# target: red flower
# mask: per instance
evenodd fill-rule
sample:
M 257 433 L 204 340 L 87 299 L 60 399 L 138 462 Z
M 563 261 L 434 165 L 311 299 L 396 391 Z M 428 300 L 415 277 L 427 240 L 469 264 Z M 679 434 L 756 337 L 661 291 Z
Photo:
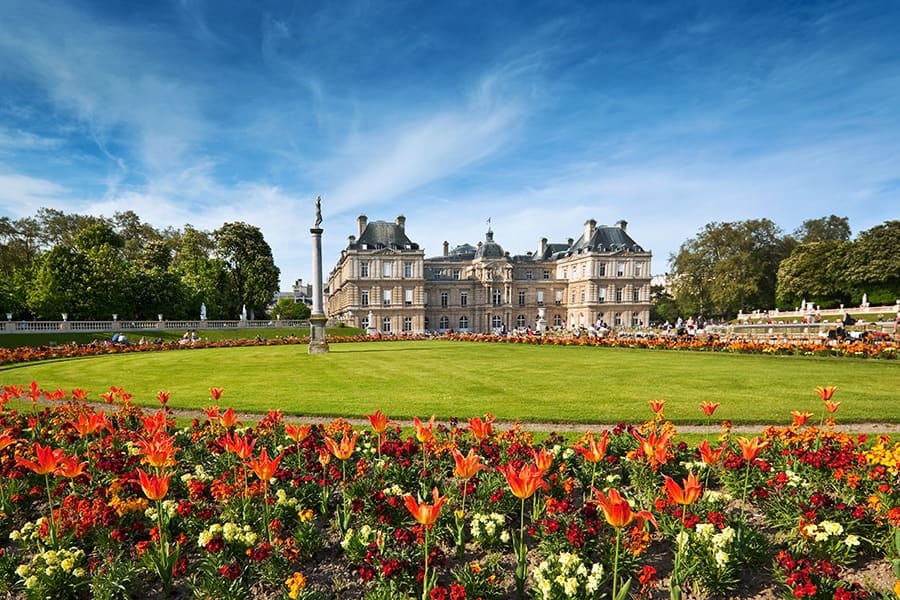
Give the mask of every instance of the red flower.
M 220 423 L 224 428 L 229 429 L 235 426 L 241 422 L 237 418 L 237 417 L 233 408 L 229 407 L 219 418 Z
M 15 457 L 16 463 L 27 468 L 40 475 L 52 474 L 56 469 L 59 461 L 64 454 L 64 450 L 60 449 L 53 449 L 49 446 L 42 446 L 36 442 L 33 447 L 36 455 L 36 462 L 17 456 Z
M 665 400 L 649 400 L 648 403 L 651 409 L 656 415 L 661 416 L 665 405 Z
M 549 489 L 549 485 L 542 479 L 543 473 L 535 464 L 525 464 L 518 470 L 509 464 L 498 467 L 498 470 L 504 475 L 509 486 L 514 495 L 523 500 L 529 498 L 539 489 Z
M 335 442 L 332 438 L 325 436 L 324 442 L 329 451 L 337 458 L 341 460 L 346 460 L 351 457 L 355 449 L 355 445 L 359 435 L 359 433 L 355 433 L 350 439 L 345 432 L 340 443 Z
M 824 387 L 816 387 L 815 390 L 817 394 L 821 397 L 824 402 L 830 400 L 836 390 L 836 386 L 826 386 Z
M 442 506 L 446 499 L 446 496 L 440 496 L 436 487 L 433 490 L 433 494 L 434 504 L 427 504 L 419 498 L 419 502 L 410 493 L 404 496 L 404 504 L 418 523 L 429 527 L 435 523 L 439 515 Z
M 58 461 L 58 465 L 55 471 L 55 474 L 68 478 L 73 479 L 83 474 L 88 475 L 84 473 L 84 469 L 87 465 L 87 462 L 79 462 L 77 456 L 73 455 L 74 456 L 61 456 Z
M 416 436 L 419 442 L 424 444 L 432 440 L 434 436 L 434 426 L 435 416 L 433 415 L 427 423 L 423 423 L 418 417 L 414 417 L 414 425 L 416 432 Z
M 221 397 L 224 391 L 224 388 L 209 387 L 209 393 L 213 400 L 218 401 Z
M 175 465 L 174 455 L 180 448 L 174 446 L 174 437 L 166 435 L 164 431 L 159 431 L 150 439 L 144 439 L 138 440 L 136 444 L 142 452 L 144 456 L 143 462 L 157 468 Z
M 286 435 L 296 443 L 299 444 L 304 441 L 311 431 L 311 425 L 300 426 L 288 423 L 284 425 Z
M 832 413 L 836 412 L 842 402 L 835 402 L 827 398 L 824 403 L 826 409 L 828 413 Z
M 226 452 L 232 453 L 236 455 L 242 460 L 246 460 L 252 457 L 256 439 L 250 440 L 244 436 L 239 436 L 235 433 L 227 433 L 223 438 L 223 446 Z
M 653 467 L 663 464 L 667 461 L 669 445 L 670 440 L 673 434 L 672 431 L 667 431 L 659 435 L 652 430 L 645 440 L 637 431 L 633 431 L 633 436 L 637 439 L 640 444 L 639 450 L 648 460 Z
M 393 424 L 379 408 L 374 414 L 368 414 L 366 415 L 375 433 L 382 434 L 386 431 L 389 425 Z
M 545 448 L 543 448 L 539 451 L 532 449 L 532 454 L 536 468 L 540 470 L 542 474 L 549 470 L 552 464 L 554 458 L 552 453 Z
M 801 427 L 806 424 L 809 418 L 812 417 L 812 413 L 808 412 L 791 411 L 792 419 L 792 427 Z
M 455 463 L 453 474 L 457 477 L 464 480 L 468 480 L 480 471 L 486 467 L 480 463 L 480 456 L 476 454 L 473 447 L 465 457 L 456 449 L 453 450 L 453 456 Z
M 12 430 L 8 428 L 0 435 L 0 452 L 8 446 L 15 444 L 18 440 L 11 435 Z
M 707 440 L 704 439 L 698 447 L 701 457 L 701 458 L 706 465 L 716 465 L 720 459 L 725 448 L 724 443 L 715 450 L 711 448 Z
M 644 520 L 650 521 L 655 525 L 657 524 L 655 519 L 649 511 L 643 510 L 637 512 L 633 512 L 628 501 L 624 499 L 616 489 L 613 488 L 609 490 L 608 495 L 604 495 L 602 491 L 594 490 L 596 497 L 593 501 L 599 505 L 607 522 L 614 528 L 621 528 L 627 526 L 634 520 L 639 527 L 643 527 Z
M 738 437 L 737 442 L 744 460 L 748 462 L 753 461 L 757 456 L 760 451 L 769 444 L 757 436 L 752 439 L 748 439 L 743 437 Z
M 479 442 L 488 438 L 492 433 L 492 424 L 494 420 L 494 416 L 487 413 L 484 420 L 479 417 L 470 418 L 468 422 L 470 431 L 474 439 Z
M 161 405 L 166 406 L 170 398 L 170 391 L 158 391 L 157 395 L 157 399 L 158 399 Z
M 258 458 L 249 460 L 248 464 L 260 480 L 267 483 L 274 475 L 277 469 L 279 463 L 283 456 L 283 452 L 270 460 L 266 448 L 263 448 Z

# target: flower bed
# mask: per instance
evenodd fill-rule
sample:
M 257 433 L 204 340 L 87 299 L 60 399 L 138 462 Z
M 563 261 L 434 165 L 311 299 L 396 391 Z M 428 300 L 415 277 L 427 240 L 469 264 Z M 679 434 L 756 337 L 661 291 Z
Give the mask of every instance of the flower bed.
M 368 417 L 372 426 L 357 430 L 340 418 L 325 426 L 285 422 L 277 410 L 251 428 L 237 421 L 234 411 L 211 406 L 189 427 L 176 429 L 165 392 L 159 393 L 160 408 L 150 414 L 133 405 L 127 391 L 115 387 L 103 395 L 109 410 L 96 410 L 81 390 L 46 392 L 33 383 L 30 389 L 7 387 L 0 396 L 0 407 L 11 398 L 32 397 L 33 411 L 0 410 L 0 589 L 13 597 L 44 598 L 208 597 L 213 598 L 421 598 L 426 599 L 691 597 L 739 595 L 762 572 L 769 573 L 784 596 L 801 598 L 862 598 L 895 595 L 894 579 L 857 581 L 850 576 L 860 565 L 884 565 L 887 573 L 900 571 L 900 497 L 897 492 L 900 445 L 883 438 L 871 443 L 833 430 L 834 388 L 818 388 L 824 406 L 818 424 L 810 413 L 794 413 L 790 427 L 770 427 L 754 438 L 735 438 L 724 428 L 717 442 L 688 447 L 664 415 L 664 402 L 651 402 L 652 418 L 642 424 L 586 433 L 572 445 L 553 435 L 539 443 L 520 428 L 495 431 L 490 415 L 444 426 L 416 419 L 415 436 L 407 436 L 380 411 Z M 212 388 L 211 405 L 222 402 L 223 389 Z M 704 403 L 702 409 L 711 419 L 717 405 Z

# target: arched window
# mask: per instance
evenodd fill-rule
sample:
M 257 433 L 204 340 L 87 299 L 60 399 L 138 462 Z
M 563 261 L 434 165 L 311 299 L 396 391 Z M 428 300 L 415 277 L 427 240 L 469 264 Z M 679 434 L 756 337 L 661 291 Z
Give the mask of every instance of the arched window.
M 447 316 L 441 316 L 439 320 L 439 330 L 445 330 L 449 328 L 449 320 Z
M 459 320 L 459 329 L 462 330 L 467 330 L 469 326 L 469 322 L 468 317 L 464 316 L 462 316 Z
M 518 328 L 522 328 L 526 327 L 526 317 L 523 315 L 518 315 L 516 319 L 516 327 Z

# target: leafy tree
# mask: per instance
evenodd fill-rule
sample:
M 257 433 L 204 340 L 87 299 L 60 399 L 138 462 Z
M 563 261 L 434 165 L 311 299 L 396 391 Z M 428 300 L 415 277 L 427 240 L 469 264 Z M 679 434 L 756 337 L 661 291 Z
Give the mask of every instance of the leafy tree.
M 651 299 L 650 322 L 661 324 L 667 321 L 674 324 L 681 312 L 675 299 L 666 289 L 664 286 L 654 285 L 651 288 Z
M 88 317 L 88 309 L 82 287 L 82 282 L 86 280 L 88 268 L 86 257 L 71 247 L 58 244 L 42 256 L 27 295 L 28 306 L 32 314 L 38 318 L 53 320 L 58 319 L 62 313 L 68 313 L 74 319 L 83 319 Z
M 212 256 L 216 245 L 210 234 L 196 229 L 187 224 L 180 238 L 169 269 L 178 279 L 182 288 L 181 295 L 182 309 L 186 317 L 198 316 L 202 304 L 206 303 L 208 319 L 234 318 L 233 313 L 227 313 L 225 307 L 225 273 L 222 261 Z
M 801 226 L 794 231 L 794 236 L 800 244 L 815 242 L 842 241 L 849 241 L 851 236 L 849 221 L 847 217 L 838 217 L 834 215 L 817 219 L 805 220 Z
M 789 310 L 799 306 L 803 300 L 828 308 L 849 302 L 849 297 L 846 291 L 846 278 L 844 274 L 846 255 L 851 243 L 837 240 L 804 243 L 796 247 L 789 256 L 780 263 L 778 271 L 776 295 L 778 307 Z
M 768 218 L 736 222 L 707 224 L 698 235 L 682 244 L 679 251 L 670 261 L 673 278 L 673 292 L 678 305 L 685 310 L 715 316 L 733 317 L 740 310 L 774 306 L 776 274 L 780 261 L 789 255 L 795 242 L 783 236 L 781 230 Z
M 37 219 L 40 225 L 42 247 L 48 248 L 60 244 L 71 246 L 74 242 L 75 238 L 80 231 L 93 224 L 104 221 L 102 218 L 88 215 L 67 214 L 59 210 L 41 207 L 37 214 Z
M 237 316 L 245 305 L 252 320 L 256 312 L 263 313 L 278 289 L 280 271 L 274 263 L 270 246 L 265 241 L 260 229 L 242 222 L 234 222 L 225 224 L 214 232 L 217 256 L 223 261 L 225 268 L 226 290 L 225 309 Z
M 893 304 L 900 295 L 900 220 L 891 220 L 860 233 L 851 245 L 847 254 L 846 267 L 846 277 L 853 302 L 860 302 L 863 293 L 867 293 L 869 302 L 875 304 Z
M 293 298 L 280 298 L 271 312 L 281 319 L 292 320 L 297 320 L 308 319 L 311 313 L 310 307 L 303 303 L 295 302 Z

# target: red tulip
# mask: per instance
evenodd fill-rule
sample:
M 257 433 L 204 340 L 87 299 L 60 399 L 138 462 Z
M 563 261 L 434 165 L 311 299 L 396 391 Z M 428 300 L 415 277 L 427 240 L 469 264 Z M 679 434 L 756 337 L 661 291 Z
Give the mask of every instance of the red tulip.
M 659 435 L 652 430 L 645 440 L 637 431 L 633 431 L 633 434 L 640 444 L 639 449 L 642 454 L 647 458 L 651 465 L 655 467 L 666 462 L 668 457 L 669 442 L 673 434 L 672 431 L 667 431 Z
M 345 433 L 340 443 L 335 442 L 332 438 L 325 436 L 324 442 L 329 451 L 337 458 L 341 460 L 346 460 L 350 458 L 355 450 L 355 446 L 359 433 L 355 433 L 350 439 Z
M 607 522 L 614 528 L 622 528 L 628 525 L 633 521 L 637 522 L 638 527 L 643 527 L 644 520 L 651 521 L 654 525 L 658 525 L 652 514 L 648 511 L 644 510 L 633 512 L 628 501 L 623 498 L 615 488 L 609 490 L 608 495 L 604 495 L 602 492 L 595 489 L 596 499 L 594 500 L 600 507 Z
M 707 440 L 703 440 L 698 447 L 701 457 L 701 458 L 706 465 L 713 465 L 717 464 L 721 457 L 725 448 L 724 444 L 715 449 L 711 448 Z
M 816 387 L 815 390 L 818 395 L 825 401 L 830 400 L 836 390 L 836 386 L 827 386 L 823 387 Z
M 213 400 L 218 401 L 221 397 L 224 391 L 224 388 L 209 387 L 209 393 Z
M 552 453 L 543 447 L 540 451 L 531 450 L 535 465 L 539 471 L 540 470 L 542 474 L 549 470 L 552 465 L 554 457 Z
M 434 426 L 435 416 L 433 415 L 427 423 L 423 423 L 418 417 L 414 417 L 414 425 L 416 432 L 416 436 L 419 442 L 424 444 L 432 440 L 434 436 Z
M 489 438 L 492 433 L 492 424 L 494 419 L 492 415 L 486 414 L 484 420 L 478 417 L 470 418 L 468 422 L 470 431 L 475 440 L 479 442 Z
M 180 448 L 174 446 L 174 437 L 166 435 L 166 433 L 161 431 L 156 433 L 152 438 L 146 438 L 138 440 L 136 444 L 142 452 L 144 456 L 143 462 L 157 468 L 175 465 L 174 455 Z
M 504 465 L 497 468 L 504 475 L 509 486 L 513 494 L 517 497 L 523 500 L 529 498 L 539 489 L 549 489 L 549 485 L 542 479 L 543 473 L 535 464 L 526 464 L 517 470 L 511 465 Z
M 665 400 L 649 400 L 648 403 L 651 409 L 657 415 L 662 415 L 665 403 Z
M 824 404 L 826 409 L 828 413 L 833 413 L 837 411 L 841 403 L 842 402 L 835 402 L 829 399 L 830 400 L 825 400 Z
M 246 460 L 252 457 L 256 439 L 251 440 L 244 436 L 239 436 L 234 433 L 228 433 L 222 437 L 222 444 L 225 451 L 236 455 L 242 460 Z
M 73 479 L 83 474 L 88 475 L 84 473 L 84 469 L 87 465 L 87 462 L 79 462 L 77 456 L 73 455 L 74 456 L 61 456 L 58 463 L 55 474 L 68 478 Z
M 283 452 L 270 460 L 266 448 L 262 448 L 258 459 L 249 459 L 248 464 L 260 480 L 267 483 L 275 474 L 279 463 L 283 456 Z
M 309 434 L 311 430 L 311 425 L 300 426 L 288 423 L 284 425 L 286 435 L 296 443 L 299 444 L 303 442 Z
M 706 416 L 712 416 L 715 411 L 720 405 L 720 403 L 700 402 L 700 408 L 702 409 Z
M 239 424 L 240 422 L 237 417 L 233 408 L 229 407 L 219 418 L 220 423 L 224 428 L 229 429 Z
M 761 438 L 755 436 L 753 439 L 749 439 L 742 437 L 738 437 L 737 442 L 744 460 L 748 462 L 753 461 L 761 450 L 769 444 Z
M 807 412 L 791 411 L 792 419 L 792 426 L 797 427 L 801 427 L 806 424 L 809 418 L 812 417 L 812 413 Z
M 596 463 L 602 460 L 605 456 L 608 443 L 609 432 L 605 430 L 598 444 L 592 432 L 588 432 L 580 444 L 574 446 L 575 450 L 584 457 L 587 462 Z
M 386 432 L 389 425 L 393 424 L 379 408 L 374 414 L 368 414 L 366 415 L 374 432 L 380 435 Z
M 170 391 L 158 391 L 157 398 L 161 405 L 166 406 L 170 398 Z
M 15 457 L 16 463 L 27 468 L 40 475 L 45 475 L 53 473 L 56 469 L 60 459 L 64 454 L 64 450 L 60 449 L 53 449 L 49 446 L 42 446 L 36 442 L 33 447 L 36 455 L 36 461 L 32 461 L 18 456 Z
M 0 435 L 0 451 L 11 445 L 15 444 L 18 440 L 11 435 L 12 430 L 8 428 Z

